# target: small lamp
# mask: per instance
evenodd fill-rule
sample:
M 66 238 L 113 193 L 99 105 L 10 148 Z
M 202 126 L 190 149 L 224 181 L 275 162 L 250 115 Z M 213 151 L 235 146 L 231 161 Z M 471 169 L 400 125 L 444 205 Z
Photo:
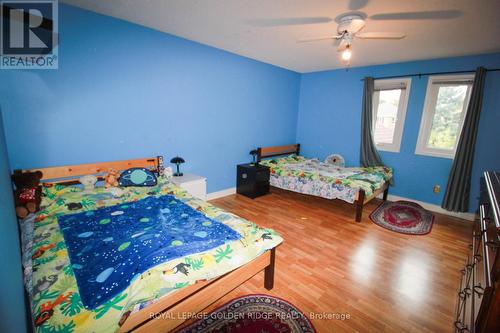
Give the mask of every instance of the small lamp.
M 250 151 L 249 154 L 252 155 L 253 159 L 251 164 L 254 165 L 258 164 L 257 163 L 256 159 L 258 154 L 258 150 L 254 149 Z
M 183 172 L 182 174 L 179 169 L 180 164 L 185 163 L 185 161 L 182 157 L 176 156 L 170 160 L 170 163 L 172 163 L 176 165 L 176 169 L 177 171 L 172 175 L 176 177 L 183 176 Z

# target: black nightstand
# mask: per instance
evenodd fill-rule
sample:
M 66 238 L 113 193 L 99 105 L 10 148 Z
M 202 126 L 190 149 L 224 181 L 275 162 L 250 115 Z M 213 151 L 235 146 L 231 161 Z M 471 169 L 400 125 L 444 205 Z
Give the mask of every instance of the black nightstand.
M 241 164 L 237 166 L 237 193 L 241 194 L 253 199 L 266 194 L 269 193 L 269 183 L 270 171 L 268 167 L 261 165 Z

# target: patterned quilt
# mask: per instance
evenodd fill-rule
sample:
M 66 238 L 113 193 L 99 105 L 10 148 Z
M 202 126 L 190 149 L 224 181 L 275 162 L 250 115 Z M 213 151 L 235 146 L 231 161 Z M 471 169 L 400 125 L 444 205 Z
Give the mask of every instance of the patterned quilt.
M 392 178 L 392 168 L 384 167 L 371 167 L 367 168 L 355 167 L 338 167 L 328 163 L 321 162 L 316 159 L 308 159 L 301 156 L 292 155 L 281 158 L 264 160 L 259 163 L 270 168 L 270 184 L 276 187 L 297 192 L 321 197 L 329 199 L 341 199 L 349 203 L 353 203 L 359 190 L 363 188 L 366 196 L 370 196 L 386 182 Z
M 204 201 L 191 197 L 188 193 L 164 179 L 159 179 L 158 185 L 153 187 L 125 187 L 123 196 L 115 197 L 111 191 L 102 187 L 88 192 L 72 186 L 57 186 L 45 188 L 41 212 L 21 222 L 24 272 L 26 288 L 30 298 L 35 328 L 37 332 L 114 332 L 118 330 L 120 322 L 133 312 L 143 308 L 169 293 L 198 281 L 217 277 L 243 265 L 282 242 L 282 238 L 272 230 L 260 228 L 254 224 L 217 208 Z M 82 268 L 71 256 L 59 221 L 69 216 L 92 215 L 98 210 L 118 206 L 130 206 L 152 197 L 162 198 L 170 197 L 206 216 L 204 222 L 211 221 L 224 225 L 239 235 L 236 239 L 230 237 L 221 244 L 217 243 L 214 247 L 162 262 L 134 276 L 125 288 L 92 309 L 83 304 L 74 271 Z M 94 253 L 101 255 L 115 251 L 124 250 L 130 246 L 122 242 L 117 248 Z M 209 231 L 200 229 L 192 232 L 199 236 L 205 236 Z M 168 244 L 178 246 L 182 244 L 174 240 Z M 138 240 L 149 244 L 150 239 L 145 238 Z M 98 279 L 105 280 L 108 271 Z M 141 224 L 150 223 L 144 219 Z

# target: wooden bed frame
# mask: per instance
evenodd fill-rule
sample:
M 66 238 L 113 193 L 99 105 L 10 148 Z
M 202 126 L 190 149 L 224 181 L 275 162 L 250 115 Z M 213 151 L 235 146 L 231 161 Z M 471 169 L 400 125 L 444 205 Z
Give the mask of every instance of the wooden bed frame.
M 264 269 L 264 287 L 270 291 L 274 285 L 274 276 L 276 248 L 272 248 L 246 264 L 226 274 L 211 280 L 204 280 L 178 290 L 162 297 L 154 303 L 140 310 L 129 315 L 121 324 L 119 332 L 168 332 L 179 326 L 191 316 L 200 312 L 219 299 Z M 78 184 L 78 178 L 85 175 L 95 175 L 102 180 L 102 175 L 110 169 L 123 170 L 133 167 L 144 167 L 161 174 L 163 170 L 163 159 L 161 155 L 157 157 L 98 163 L 63 166 L 14 171 L 15 174 L 24 172 L 41 171 L 43 175 L 42 182 L 44 186 L 51 186 L 55 184 L 61 184 L 65 185 Z
M 162 156 L 156 156 L 158 157 L 117 161 L 94 163 L 74 165 L 60 166 L 22 170 L 14 170 L 14 174 L 19 173 L 28 172 L 41 171 L 43 175 L 41 180 L 44 186 L 50 186 L 54 184 L 71 185 L 79 184 L 78 178 L 87 175 L 96 175 L 99 180 L 103 180 L 103 175 L 110 169 L 123 170 L 134 167 L 140 167 L 147 168 L 152 171 L 162 175 L 164 169 Z
M 361 222 L 362 214 L 364 205 L 383 192 L 383 201 L 387 200 L 388 193 L 389 189 L 389 182 L 385 182 L 382 187 L 378 189 L 370 196 L 366 196 L 364 190 L 360 189 L 357 194 L 356 198 L 354 202 L 355 210 L 355 222 Z M 290 144 L 292 145 L 277 146 L 265 147 L 261 147 L 257 148 L 257 162 L 259 162 L 264 158 L 272 157 L 290 154 L 300 154 L 300 144 Z

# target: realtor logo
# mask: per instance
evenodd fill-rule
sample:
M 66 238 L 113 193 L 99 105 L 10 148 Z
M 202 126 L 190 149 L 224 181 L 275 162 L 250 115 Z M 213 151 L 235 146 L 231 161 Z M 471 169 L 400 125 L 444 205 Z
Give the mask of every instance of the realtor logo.
M 1 13 L 1 32 L 0 69 L 58 69 L 58 49 L 57 45 L 58 39 L 58 4 L 57 0 L 24 1 L 9 0 L 11 1 L 0 1 Z

